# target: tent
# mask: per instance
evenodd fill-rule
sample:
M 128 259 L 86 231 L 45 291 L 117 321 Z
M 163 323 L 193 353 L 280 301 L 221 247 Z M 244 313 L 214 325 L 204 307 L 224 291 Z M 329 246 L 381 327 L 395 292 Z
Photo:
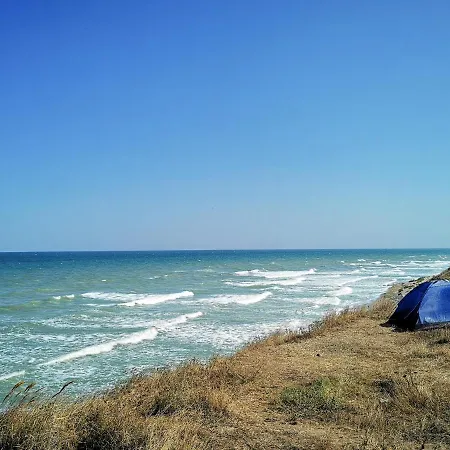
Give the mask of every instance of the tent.
M 410 330 L 425 328 L 433 328 L 447 325 L 450 326 L 450 282 L 443 280 L 425 282 L 419 285 L 407 294 L 399 303 L 395 311 L 386 324 L 391 325 Z

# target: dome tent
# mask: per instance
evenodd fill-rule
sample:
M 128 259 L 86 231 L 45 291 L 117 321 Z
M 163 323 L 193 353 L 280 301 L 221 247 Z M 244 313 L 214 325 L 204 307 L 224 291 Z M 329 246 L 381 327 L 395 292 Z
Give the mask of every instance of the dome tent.
M 399 303 L 395 311 L 385 325 L 393 325 L 405 329 L 413 330 L 417 329 L 432 328 L 450 325 L 450 282 L 443 280 L 425 282 L 419 285 L 407 294 Z

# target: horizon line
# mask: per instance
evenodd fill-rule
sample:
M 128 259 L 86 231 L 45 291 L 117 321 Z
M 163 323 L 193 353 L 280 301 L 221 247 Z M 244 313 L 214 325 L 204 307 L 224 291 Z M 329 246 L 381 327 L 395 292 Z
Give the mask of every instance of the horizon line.
M 119 250 L 115 249 L 111 250 L 0 250 L 0 253 L 107 253 L 146 252 L 162 252 L 160 253 L 169 252 L 221 252 L 230 251 L 234 252 L 257 251 L 263 252 L 264 251 L 352 251 L 385 250 L 450 250 L 450 247 L 353 247 L 343 248 L 334 247 L 330 248 L 219 248 L 209 249 L 205 248 L 169 249 L 125 249 Z

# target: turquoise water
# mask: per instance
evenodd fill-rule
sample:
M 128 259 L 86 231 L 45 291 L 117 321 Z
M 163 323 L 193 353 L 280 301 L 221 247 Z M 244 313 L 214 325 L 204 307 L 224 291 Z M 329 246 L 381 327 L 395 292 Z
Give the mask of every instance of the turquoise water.
M 0 253 L 0 397 L 18 380 L 34 381 L 51 393 L 69 381 L 75 381 L 70 387 L 70 394 L 84 393 L 105 388 L 139 370 L 171 365 L 190 358 L 206 359 L 215 354 L 228 354 L 252 339 L 279 329 L 296 329 L 318 319 L 327 311 L 370 302 L 395 282 L 437 273 L 450 266 L 450 250 L 326 250 L 320 251 L 201 251 L 153 252 Z

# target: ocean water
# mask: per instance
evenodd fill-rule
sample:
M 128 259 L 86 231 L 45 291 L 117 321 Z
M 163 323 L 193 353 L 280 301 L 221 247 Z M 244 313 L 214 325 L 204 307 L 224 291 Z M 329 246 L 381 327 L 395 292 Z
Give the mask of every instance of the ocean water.
M 74 381 L 68 390 L 72 394 L 86 393 L 107 388 L 137 371 L 169 366 L 191 358 L 204 360 L 218 354 L 229 354 L 256 337 L 281 329 L 297 329 L 317 320 L 328 311 L 367 303 L 374 300 L 391 284 L 437 273 L 450 266 L 450 250 L 323 250 L 319 251 L 223 251 L 0 253 L 0 396 L 5 395 L 17 381 L 35 382 L 49 393 L 56 392 L 65 382 Z

